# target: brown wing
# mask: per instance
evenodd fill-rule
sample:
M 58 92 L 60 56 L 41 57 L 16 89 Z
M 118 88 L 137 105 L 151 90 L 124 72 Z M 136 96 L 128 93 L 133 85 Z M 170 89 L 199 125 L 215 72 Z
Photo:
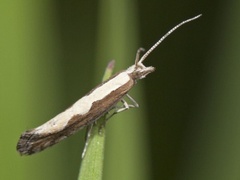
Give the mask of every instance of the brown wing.
M 129 82 L 120 87 L 102 99 L 97 101 L 93 103 L 91 108 L 88 113 L 87 113 L 83 115 L 76 115 L 71 118 L 65 128 L 62 129 L 62 130 L 55 133 L 45 133 L 39 134 L 35 129 L 29 130 L 23 133 L 22 134 L 18 142 L 17 147 L 17 151 L 22 155 L 30 155 L 41 151 L 57 143 L 71 135 L 75 133 L 86 126 L 93 123 L 94 122 L 102 116 L 112 108 L 113 108 L 116 103 L 120 101 L 125 94 L 129 91 L 134 84 L 133 80 Z

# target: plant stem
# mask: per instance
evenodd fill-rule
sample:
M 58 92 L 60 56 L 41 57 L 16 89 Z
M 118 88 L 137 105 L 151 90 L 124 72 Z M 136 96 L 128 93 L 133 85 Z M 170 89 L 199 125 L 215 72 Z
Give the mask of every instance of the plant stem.
M 91 133 L 90 137 L 87 140 L 88 145 L 84 156 L 82 162 L 79 175 L 78 180 L 90 180 L 88 179 L 101 180 L 102 178 L 103 167 L 104 153 L 105 133 L 105 116 L 104 116 L 98 120 L 93 126 L 90 133 Z M 114 61 L 110 61 L 106 69 L 103 78 L 103 82 L 111 77 L 114 66 Z

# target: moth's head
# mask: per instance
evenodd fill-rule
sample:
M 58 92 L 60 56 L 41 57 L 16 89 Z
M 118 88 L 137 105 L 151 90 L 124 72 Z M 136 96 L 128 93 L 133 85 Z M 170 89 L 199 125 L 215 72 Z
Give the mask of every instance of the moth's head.
M 141 63 L 137 63 L 137 64 L 130 67 L 125 71 L 135 80 L 141 79 L 145 78 L 148 74 L 153 72 L 155 69 L 155 68 L 151 66 L 147 67 L 146 67 Z

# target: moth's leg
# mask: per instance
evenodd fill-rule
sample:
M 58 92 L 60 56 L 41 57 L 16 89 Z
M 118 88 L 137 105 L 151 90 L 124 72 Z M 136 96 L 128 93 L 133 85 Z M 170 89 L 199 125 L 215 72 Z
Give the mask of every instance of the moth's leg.
M 110 116 L 105 115 L 105 121 L 106 121 L 116 114 L 123 111 L 127 110 L 131 108 L 139 107 L 138 103 L 129 95 L 127 93 L 126 95 L 133 104 L 129 104 L 123 99 L 121 99 L 122 106 L 115 106 L 110 110 L 105 114 L 109 114 L 111 115 L 108 115 Z M 91 134 L 91 133 L 94 123 L 93 123 L 89 125 L 88 125 L 86 130 L 85 143 L 82 155 L 82 157 L 83 159 L 86 153 L 86 151 L 88 147 Z M 114 111 L 110 114 L 109 111 L 110 111 L 112 110 Z
M 111 117 L 118 113 L 122 112 L 131 108 L 139 107 L 138 103 L 129 95 L 127 93 L 126 95 L 133 104 L 129 104 L 123 99 L 121 99 L 122 106 L 117 106 L 113 107 L 113 111 L 114 110 L 107 118 L 106 116 L 106 120 L 110 119 Z
M 139 107 L 138 103 L 128 94 L 126 94 L 126 95 L 132 103 L 133 104 L 129 104 L 123 99 L 120 101 L 124 104 L 123 105 L 122 107 L 117 107 L 119 108 L 115 109 L 115 113 L 117 113 L 130 109 L 128 108 L 132 108 Z
M 92 130 L 92 128 L 94 124 L 93 122 L 92 124 L 88 125 L 86 129 L 85 143 L 84 148 L 82 154 L 82 158 L 84 158 L 86 151 L 88 147 L 89 142 Z
M 132 101 L 133 105 L 131 106 L 135 107 L 139 107 L 138 103 L 128 94 L 125 95 Z
M 119 113 L 121 112 L 129 109 L 135 107 L 134 105 L 130 104 L 129 104 L 123 99 L 120 101 L 122 102 L 122 106 L 118 107 L 115 107 L 115 109 L 114 114 Z

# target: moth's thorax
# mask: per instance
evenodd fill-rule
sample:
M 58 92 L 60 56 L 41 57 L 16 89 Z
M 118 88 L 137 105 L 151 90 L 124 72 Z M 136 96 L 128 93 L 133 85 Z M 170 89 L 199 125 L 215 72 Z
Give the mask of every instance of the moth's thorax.
M 152 73 L 155 69 L 155 68 L 151 66 L 147 67 L 146 67 L 141 63 L 142 64 L 133 65 L 129 67 L 126 71 L 127 74 L 131 76 L 134 80 L 136 80 L 144 78 L 150 73 Z

